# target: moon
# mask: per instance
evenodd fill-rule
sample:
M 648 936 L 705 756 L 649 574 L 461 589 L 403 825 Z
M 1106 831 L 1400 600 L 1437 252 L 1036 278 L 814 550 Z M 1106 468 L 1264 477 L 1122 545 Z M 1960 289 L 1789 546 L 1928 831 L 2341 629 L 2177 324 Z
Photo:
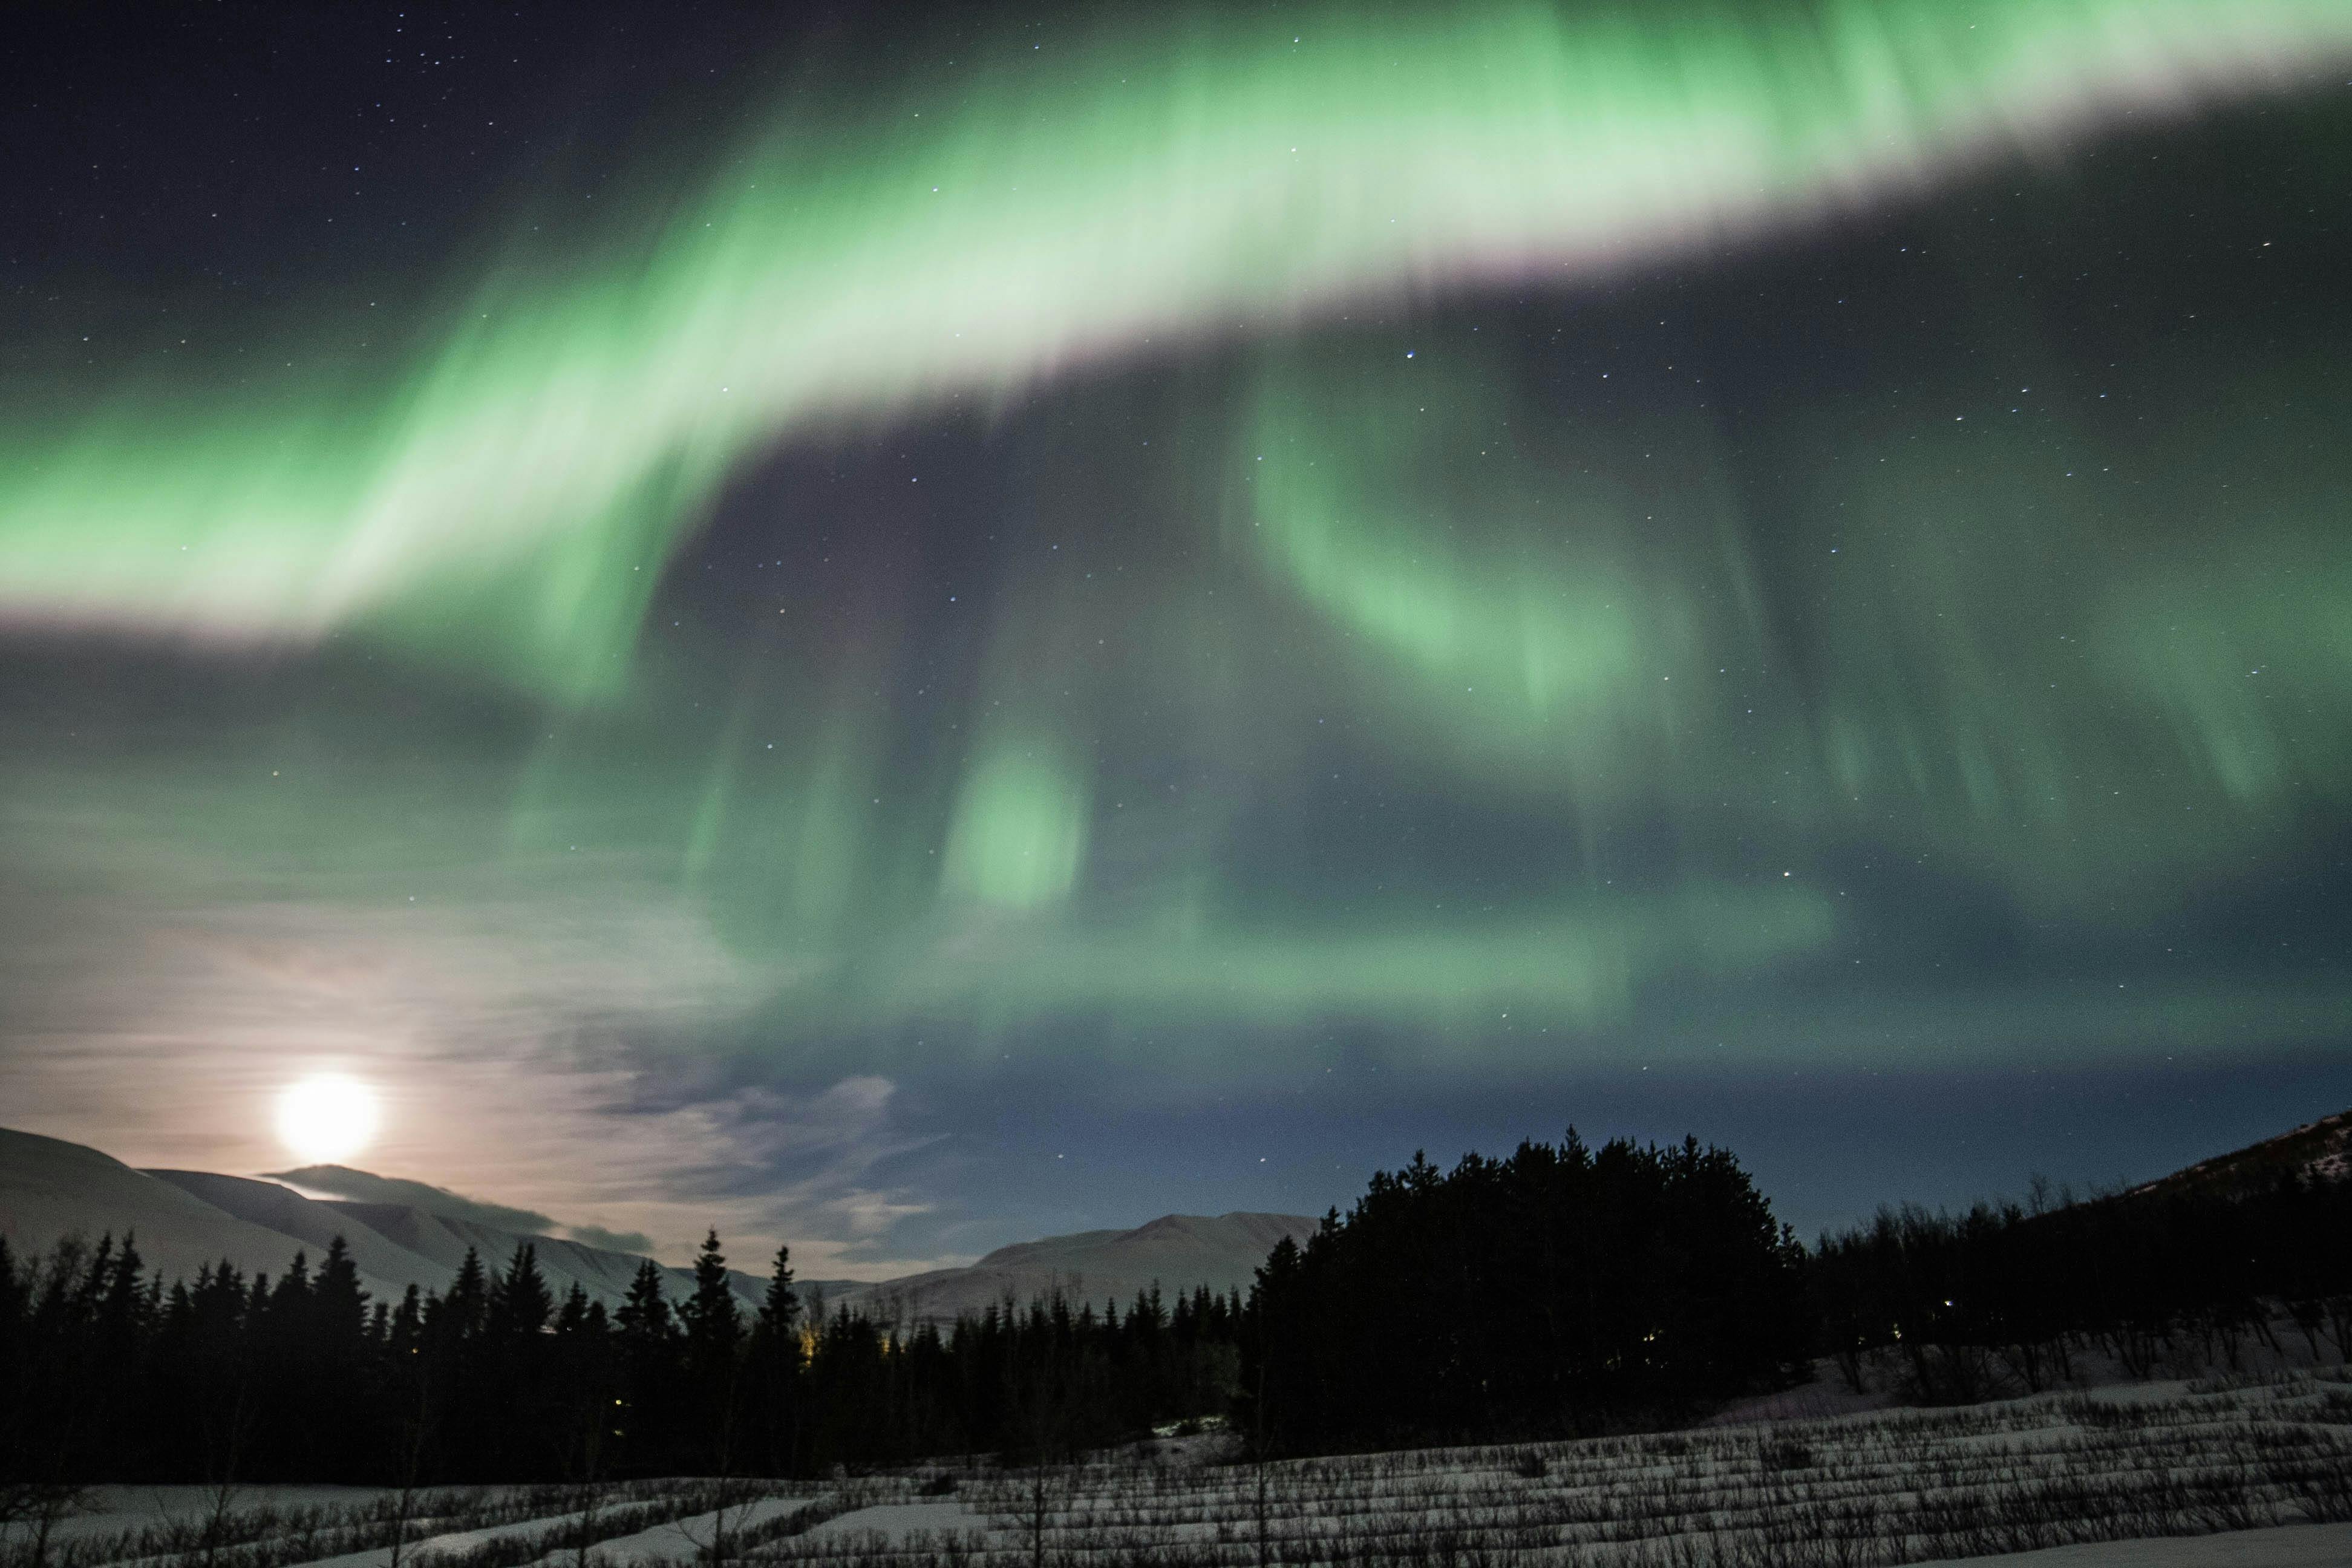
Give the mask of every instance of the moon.
M 374 1136 L 380 1118 L 378 1097 L 373 1088 L 344 1074 L 325 1074 L 310 1077 L 289 1085 L 278 1095 L 276 1130 L 287 1149 L 307 1163 L 320 1163 L 343 1161 L 365 1149 Z

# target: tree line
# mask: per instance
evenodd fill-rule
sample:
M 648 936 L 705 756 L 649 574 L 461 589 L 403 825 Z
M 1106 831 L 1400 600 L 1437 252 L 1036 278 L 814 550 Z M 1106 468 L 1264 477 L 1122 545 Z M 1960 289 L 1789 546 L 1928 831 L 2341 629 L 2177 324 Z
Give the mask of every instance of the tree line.
M 1932 1214 L 1909 1206 L 1801 1247 L 1730 1152 L 1698 1146 L 1588 1145 L 1570 1131 L 1562 1142 L 1376 1173 L 1350 1211 L 1273 1250 L 1249 1293 L 1142 1294 L 1124 1308 L 1052 1298 L 910 1328 L 842 1310 L 809 1322 L 782 1249 L 757 1309 L 739 1303 L 715 1233 L 697 1258 L 693 1288 L 673 1301 L 650 1262 L 611 1311 L 577 1288 L 556 1300 L 528 1242 L 495 1269 L 471 1253 L 446 1289 L 371 1302 L 341 1240 L 271 1279 L 222 1263 L 178 1283 L 145 1270 L 133 1238 L 68 1239 L 37 1259 L 0 1255 L 0 1482 L 326 1480 L 410 1485 L 677 1475 L 808 1475 L 955 1454 L 1051 1459 L 1190 1418 L 1228 1417 L 1260 1456 L 1555 1436 L 1675 1424 L 1738 1396 L 1804 1380 L 1822 1357 L 1856 1385 L 1890 1369 L 1915 1399 L 1950 1403 L 2063 1384 L 2092 1352 L 2138 1376 L 2184 1363 L 2236 1364 L 2246 1348 L 2294 1334 L 2314 1361 L 2352 1347 L 2352 1185 L 2283 1174 L 2254 1189 L 2170 1191 Z
M 1961 1214 L 1929 1213 L 1915 1205 L 1882 1209 L 1871 1223 L 1822 1237 L 1808 1266 L 1811 1303 L 1822 1353 L 1858 1389 L 1870 1362 L 1891 1363 L 1906 1393 L 1929 1403 L 1963 1403 L 2000 1392 L 2035 1392 L 2073 1381 L 2084 1356 L 2099 1356 L 2130 1377 L 2216 1366 L 2236 1369 L 2256 1346 L 2274 1354 L 2294 1351 L 2315 1363 L 2352 1356 L 2352 1183 L 2282 1171 L 2239 1187 L 2167 1186 L 2073 1202 L 2039 1188 L 2028 1203 L 1978 1204 Z
M 371 1302 L 340 1237 L 313 1268 L 302 1256 L 275 1279 L 221 1264 L 177 1284 L 145 1271 L 133 1238 L 65 1241 L 38 1260 L 0 1248 L 0 1482 L 327 1481 L 414 1485 L 493 1480 L 575 1482 L 653 1475 L 783 1476 L 906 1462 L 929 1454 L 993 1452 L 1056 1456 L 1110 1442 L 1157 1422 L 1223 1411 L 1235 1382 L 1240 1295 L 1141 1293 L 1126 1310 L 1053 1300 L 901 1330 L 841 1310 L 824 1322 L 804 1322 L 786 1249 L 779 1250 L 761 1305 L 743 1310 L 714 1232 L 696 1260 L 694 1288 L 673 1302 L 650 1261 L 611 1311 L 577 1287 L 556 1300 L 527 1241 L 496 1271 L 470 1252 L 446 1289 Z
M 1257 1276 L 1238 1415 L 1255 1444 L 1274 1454 L 1573 1435 L 1610 1426 L 1667 1424 L 1724 1399 L 1799 1378 L 1811 1353 L 1801 1249 L 1730 1152 L 1696 1143 L 1664 1149 L 1619 1139 L 1593 1151 L 1571 1131 L 1560 1145 L 1528 1142 L 1504 1160 L 1469 1154 L 1447 1173 L 1419 1155 L 1401 1172 L 1378 1173 L 1348 1216 L 1330 1214 L 1303 1249 L 1285 1240 Z

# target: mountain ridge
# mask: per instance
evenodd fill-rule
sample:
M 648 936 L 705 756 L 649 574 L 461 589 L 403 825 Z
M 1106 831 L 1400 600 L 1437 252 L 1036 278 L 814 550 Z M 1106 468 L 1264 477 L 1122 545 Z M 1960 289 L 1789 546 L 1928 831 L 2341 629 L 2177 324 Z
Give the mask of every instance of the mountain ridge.
M 148 1268 L 188 1280 L 227 1258 L 245 1272 L 284 1270 L 297 1250 L 311 1250 L 299 1239 L 239 1218 L 194 1194 L 87 1146 L 30 1133 L 0 1129 L 0 1237 L 23 1256 L 39 1256 L 66 1236 L 78 1235 L 92 1244 L 102 1235 L 132 1239 Z M 397 1295 L 405 1283 L 378 1277 L 362 1268 L 362 1285 L 373 1293 Z
M 673 1302 L 693 1289 L 693 1270 L 629 1252 L 487 1223 L 486 1214 L 554 1222 L 533 1211 L 484 1203 L 426 1184 L 338 1169 L 370 1190 L 430 1195 L 421 1204 L 314 1196 L 281 1179 L 176 1169 L 137 1170 L 93 1148 L 33 1133 L 0 1128 L 0 1233 L 20 1255 L 44 1254 L 63 1236 L 135 1235 L 143 1259 L 168 1277 L 193 1279 L 198 1269 L 226 1260 L 245 1273 L 280 1273 L 299 1252 L 315 1261 L 336 1235 L 342 1236 L 365 1289 L 379 1300 L 397 1300 L 410 1285 L 442 1291 L 470 1248 L 494 1274 L 527 1242 L 557 1297 L 579 1284 L 591 1300 L 616 1308 L 641 1264 L 653 1261 Z M 1059 1292 L 1076 1301 L 1128 1300 L 1155 1284 L 1169 1297 L 1206 1286 L 1219 1293 L 1246 1288 L 1256 1266 L 1284 1234 L 1304 1238 L 1316 1223 L 1305 1217 L 1237 1211 L 1216 1216 L 1165 1215 L 1129 1229 L 1098 1229 L 1008 1244 L 970 1265 L 876 1281 L 804 1279 L 796 1282 L 804 1304 L 828 1312 L 844 1307 L 900 1321 L 947 1322 L 961 1312 Z M 755 1309 L 764 1298 L 765 1279 L 730 1268 L 730 1284 L 739 1302 Z
M 518 1245 L 530 1244 L 554 1295 L 560 1299 L 577 1282 L 593 1300 L 613 1308 L 620 1301 L 643 1258 L 541 1234 L 519 1231 L 404 1205 L 311 1198 L 273 1179 L 152 1169 L 144 1173 L 180 1187 L 231 1215 L 321 1248 L 336 1235 L 341 1234 L 362 1272 L 435 1289 L 453 1277 L 468 1249 L 478 1252 L 486 1269 L 496 1272 L 511 1258 Z M 764 1294 L 765 1281 L 738 1270 L 730 1270 L 730 1284 L 738 1300 L 755 1308 Z M 656 1261 L 672 1298 L 692 1289 L 693 1271 Z
M 1216 1216 L 1169 1214 L 1126 1230 L 1096 1230 L 1007 1245 L 966 1266 L 928 1271 L 861 1288 L 827 1301 L 885 1321 L 942 1323 L 1010 1301 L 1016 1308 L 1040 1296 L 1060 1295 L 1075 1304 L 1111 1303 L 1124 1310 L 1138 1294 L 1158 1287 L 1165 1299 L 1205 1286 L 1217 1295 L 1248 1288 L 1266 1255 L 1285 1237 L 1303 1243 L 1319 1223 L 1307 1216 L 1231 1210 Z
M 2176 1194 L 2235 1194 L 2263 1187 L 2289 1173 L 2306 1181 L 2341 1181 L 2352 1178 L 2352 1108 L 2298 1126 L 2267 1139 L 2193 1163 L 2128 1191 L 2131 1197 Z

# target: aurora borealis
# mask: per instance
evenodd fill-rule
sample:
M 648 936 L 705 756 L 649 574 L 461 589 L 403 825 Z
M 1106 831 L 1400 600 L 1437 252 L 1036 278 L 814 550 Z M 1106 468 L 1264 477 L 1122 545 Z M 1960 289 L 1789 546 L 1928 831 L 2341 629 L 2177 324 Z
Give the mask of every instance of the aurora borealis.
M 1319 1209 L 1415 1146 L 1620 1131 L 1734 1142 L 1801 1221 L 1876 1201 L 2145 1173 L 2352 1100 L 2343 879 L 2352 765 L 2352 393 L 2343 382 L 2352 13 L 2336 0 L 1824 0 L 1643 6 L 1144 8 L 1126 15 L 839 9 L 795 25 L 678 11 L 239 21 L 134 39 L 61 21 L 8 125 L 23 156 L 0 409 L 0 1091 L 9 1121 L 162 1163 L 265 1165 L 226 1108 L 304 1065 L 373 1075 L 392 1098 L 386 1168 L 677 1242 L 714 1214 L 851 1269 L 1185 1208 Z

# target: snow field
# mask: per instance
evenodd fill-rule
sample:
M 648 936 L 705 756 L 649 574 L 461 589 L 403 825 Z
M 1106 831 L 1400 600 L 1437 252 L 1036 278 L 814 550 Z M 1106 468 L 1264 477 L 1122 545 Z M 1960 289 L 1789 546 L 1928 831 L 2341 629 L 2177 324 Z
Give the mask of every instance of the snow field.
M 401 1568 L 512 1568 L 541 1561 L 576 1566 L 580 1544 L 607 1554 L 615 1568 L 633 1563 L 694 1559 L 698 1551 L 686 1537 L 716 1520 L 717 1484 L 701 1479 L 607 1484 L 592 1498 L 576 1486 L 418 1490 L 404 1501 L 399 1491 L 259 1487 L 230 1489 L 224 1507 L 211 1489 L 104 1488 L 95 1500 L 103 1510 L 68 1521 L 48 1544 L 45 1568 L 390 1568 L 393 1540 L 399 1534 Z M 809 1509 L 818 1489 L 811 1483 L 764 1482 L 734 1487 L 725 1521 L 730 1538 L 772 1528 L 774 1510 Z M 28 1531 L 0 1532 L 0 1568 L 36 1568 Z M 740 1517 L 755 1509 L 750 1526 Z
M 584 1556 L 589 1568 L 642 1568 L 663 1563 L 688 1563 L 711 1558 L 714 1542 L 756 1540 L 777 1526 L 823 1518 L 827 1511 L 824 1499 L 767 1496 L 734 1503 L 722 1512 L 717 1510 L 675 1520 L 634 1533 L 598 1540 L 586 1545 Z M 576 1548 L 537 1559 L 534 1568 L 573 1568 L 584 1555 Z
M 433 1534 L 415 1539 L 415 1530 L 406 1531 L 400 1561 L 421 1567 L 482 1552 L 510 1541 L 534 1538 L 577 1524 L 587 1516 L 583 1511 L 541 1519 L 533 1519 L 504 1525 Z M 389 1568 L 394 1548 L 390 1543 L 319 1560 L 313 1568 Z M 431 1521 L 416 1521 L 429 1528 Z
M 2025 1553 L 2016 1568 L 2294 1568 L 2352 1562 L 2352 1373 L 2340 1369 L 2229 1383 L 2171 1384 L 1937 1410 L 1903 1410 L 1576 1441 L 1401 1451 L 1250 1466 L 1177 1462 L 1134 1453 L 1040 1472 L 968 1468 L 942 1497 L 936 1469 L 828 1481 L 670 1481 L 419 1493 L 409 1499 L 401 1568 L 650 1568 L 695 1563 L 893 1568 L 1863 1568 Z M 350 1492 L 340 1505 L 310 1489 L 253 1489 L 244 1509 L 131 1504 L 111 1531 L 86 1518 L 51 1542 L 43 1568 L 389 1568 L 398 1494 Z M 36 1568 L 21 1532 L 0 1544 L 0 1568 Z
M 871 1552 L 913 1543 L 954 1542 L 968 1545 L 1003 1545 L 1006 1543 L 986 1516 L 975 1513 L 960 1500 L 887 1504 L 856 1510 L 826 1521 L 807 1531 L 807 1540 L 848 1540 Z
M 1360 1568 L 1580 1564 L 1612 1568 L 1855 1568 L 2169 1538 L 2268 1531 L 2291 1552 L 2339 1550 L 2352 1518 L 2352 1386 L 2298 1373 L 2251 1387 L 2174 1388 L 2116 1401 L 2074 1394 L 1963 1408 L 1537 1445 L 1411 1451 L 1245 1467 L 1095 1466 L 1048 1473 L 1042 1504 L 1034 1476 L 985 1472 L 965 1482 L 959 1500 L 995 1526 L 984 1538 L 817 1531 L 773 1542 L 750 1553 L 756 1561 L 918 1568 L 1008 1567 L 1041 1560 L 1058 1568 L 1255 1568 L 1262 1563 Z
M 1977 1568 L 2341 1568 L 2352 1560 L 2352 1525 L 2279 1527 L 2199 1537 L 2118 1542 L 2054 1548 L 1998 1558 L 1971 1560 Z M 1920 1567 L 1948 1568 L 1958 1559 Z

